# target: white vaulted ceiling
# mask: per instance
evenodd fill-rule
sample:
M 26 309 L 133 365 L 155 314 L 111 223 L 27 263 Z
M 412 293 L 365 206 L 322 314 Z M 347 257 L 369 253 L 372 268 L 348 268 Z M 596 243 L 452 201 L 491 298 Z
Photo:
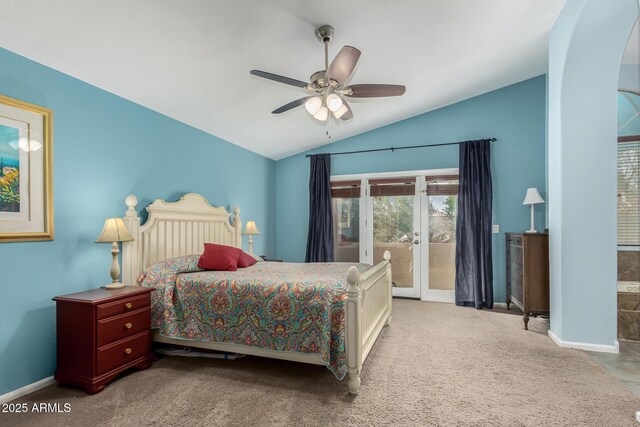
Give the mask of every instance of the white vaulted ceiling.
M 347 1 L 253 0 L 137 0 L 1 0 L 0 46 L 268 157 L 277 159 L 366 131 L 547 72 L 547 34 L 565 1 L 561 0 L 353 0 Z M 350 102 L 355 116 L 350 122 L 330 124 L 331 141 L 325 136 L 326 127 L 310 117 L 303 107 L 274 117 L 270 111 L 305 94 L 303 90 L 249 76 L 253 68 L 307 81 L 312 73 L 323 68 L 323 45 L 314 37 L 314 29 L 321 24 L 332 24 L 337 32 L 330 48 L 330 60 L 344 44 L 355 46 L 363 52 L 351 83 L 380 83 L 405 84 L 408 90 L 403 97 Z

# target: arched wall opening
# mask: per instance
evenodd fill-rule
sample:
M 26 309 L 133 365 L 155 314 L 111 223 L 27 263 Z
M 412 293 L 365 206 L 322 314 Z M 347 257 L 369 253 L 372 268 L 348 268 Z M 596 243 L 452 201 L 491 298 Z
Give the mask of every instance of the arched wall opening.
M 618 136 L 618 162 L 617 166 L 618 182 L 617 191 L 618 209 L 617 240 L 618 244 L 617 261 L 617 337 L 621 344 L 628 343 L 627 348 L 640 348 L 640 274 L 640 33 L 639 22 L 637 20 L 625 52 L 620 72 L 618 99 L 617 126 Z
M 617 254 L 617 199 L 615 190 L 617 183 L 617 94 L 622 57 L 638 14 L 638 0 L 568 0 L 549 36 L 548 111 L 548 179 L 551 291 L 551 322 L 549 334 L 559 345 L 601 351 L 617 352 Z

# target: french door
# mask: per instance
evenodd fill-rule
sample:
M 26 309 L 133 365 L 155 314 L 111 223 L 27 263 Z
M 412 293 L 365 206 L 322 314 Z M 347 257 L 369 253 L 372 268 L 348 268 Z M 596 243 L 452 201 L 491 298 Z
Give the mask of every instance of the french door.
M 455 228 L 457 197 L 457 169 L 332 177 L 332 192 L 334 215 L 334 260 L 341 262 L 360 262 L 375 264 L 381 261 L 385 251 L 390 251 L 393 268 L 393 296 L 416 298 L 433 301 L 454 302 L 453 288 L 455 277 Z

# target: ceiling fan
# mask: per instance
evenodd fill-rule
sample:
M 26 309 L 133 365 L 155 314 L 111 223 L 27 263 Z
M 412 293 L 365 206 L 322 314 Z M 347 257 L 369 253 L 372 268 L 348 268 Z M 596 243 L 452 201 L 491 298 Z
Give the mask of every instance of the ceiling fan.
M 406 88 L 402 85 L 378 84 L 361 84 L 347 85 L 355 68 L 361 54 L 360 50 L 350 46 L 344 46 L 329 65 L 328 58 L 328 45 L 334 35 L 334 28 L 328 24 L 316 29 L 316 36 L 324 45 L 325 69 L 313 73 L 310 78 L 310 83 L 259 70 L 251 70 L 249 74 L 308 90 L 315 93 L 314 94 L 300 98 L 273 110 L 271 114 L 280 114 L 304 104 L 308 112 L 317 120 L 326 121 L 330 111 L 336 119 L 345 121 L 353 118 L 353 113 L 349 105 L 344 98 L 369 98 L 399 96 L 404 95 Z

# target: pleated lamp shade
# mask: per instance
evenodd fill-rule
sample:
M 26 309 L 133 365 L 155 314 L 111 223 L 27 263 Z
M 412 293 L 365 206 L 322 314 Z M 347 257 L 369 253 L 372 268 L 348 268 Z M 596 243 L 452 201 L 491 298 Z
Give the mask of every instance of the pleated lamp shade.
M 244 235 L 259 235 L 260 233 L 254 221 L 248 221 L 245 230 Z
M 100 235 L 96 241 L 96 243 L 107 243 L 120 242 L 133 241 L 134 239 L 130 234 L 127 229 L 122 219 L 123 218 L 107 218 L 105 222 L 103 229 Z
M 545 202 L 542 198 L 537 188 L 529 188 L 527 191 L 523 205 L 528 205 L 544 203 Z

